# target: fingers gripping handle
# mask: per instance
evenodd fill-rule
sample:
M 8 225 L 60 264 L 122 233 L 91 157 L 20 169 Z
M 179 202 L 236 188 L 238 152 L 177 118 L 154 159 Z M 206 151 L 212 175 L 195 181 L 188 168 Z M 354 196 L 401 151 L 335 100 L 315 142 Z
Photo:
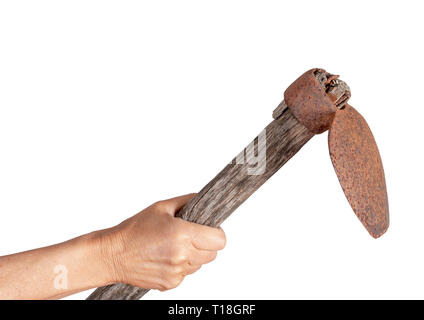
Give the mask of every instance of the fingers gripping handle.
M 229 164 L 194 197 L 178 212 L 177 216 L 189 221 L 213 227 L 217 227 L 261 186 L 309 141 L 314 134 L 307 130 L 282 103 L 280 109 L 274 113 L 274 120 Z M 113 284 L 96 289 L 87 299 L 92 300 L 138 300 L 150 290 L 135 287 L 127 284 Z

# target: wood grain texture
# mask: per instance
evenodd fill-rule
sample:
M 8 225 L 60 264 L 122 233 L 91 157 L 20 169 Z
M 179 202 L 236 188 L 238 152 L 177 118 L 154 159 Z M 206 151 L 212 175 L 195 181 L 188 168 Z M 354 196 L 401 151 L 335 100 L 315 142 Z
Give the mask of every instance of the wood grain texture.
M 277 171 L 293 156 L 300 150 L 302 146 L 312 138 L 313 134 L 297 121 L 283 102 L 274 113 L 275 120 L 270 123 L 261 134 L 257 137 L 229 164 L 178 212 L 177 216 L 189 221 L 210 226 L 217 227 Z M 125 284 L 113 284 L 96 289 L 87 299 L 92 300 L 133 300 L 140 299 L 148 290 Z

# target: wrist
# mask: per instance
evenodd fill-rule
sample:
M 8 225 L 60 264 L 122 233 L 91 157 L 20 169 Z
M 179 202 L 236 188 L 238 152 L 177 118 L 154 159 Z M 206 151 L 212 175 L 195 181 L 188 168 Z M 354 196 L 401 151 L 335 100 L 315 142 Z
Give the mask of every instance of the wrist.
M 99 230 L 87 235 L 89 239 L 88 244 L 91 255 L 96 260 L 97 268 L 99 272 L 99 279 L 102 283 L 101 286 L 124 281 L 122 264 L 124 252 L 124 247 L 121 232 L 114 228 L 108 228 L 110 229 Z

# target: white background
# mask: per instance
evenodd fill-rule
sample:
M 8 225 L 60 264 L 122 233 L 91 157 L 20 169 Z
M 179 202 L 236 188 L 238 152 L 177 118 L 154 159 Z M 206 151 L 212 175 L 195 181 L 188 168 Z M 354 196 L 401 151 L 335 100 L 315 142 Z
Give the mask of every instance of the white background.
M 317 66 L 342 76 L 352 89 L 351 103 L 364 115 L 373 131 L 384 162 L 390 202 L 391 224 L 388 232 L 378 240 L 371 238 L 349 207 L 333 170 L 328 154 L 327 133 L 315 137 L 290 161 L 227 220 L 222 226 L 227 235 L 227 247 L 216 260 L 185 280 L 181 286 L 165 293 L 151 291 L 145 299 L 262 298 L 282 299 L 309 298 L 424 298 L 424 215 L 422 203 L 423 159 L 423 49 L 422 32 L 424 26 L 422 1 L 291 1 L 80 1 L 0 1 L 0 256 L 55 243 L 95 230 L 112 226 L 158 200 L 199 190 L 211 179 L 270 122 L 272 112 L 282 99 L 284 89 L 306 70 Z M 85 299 L 88 291 L 70 297 Z

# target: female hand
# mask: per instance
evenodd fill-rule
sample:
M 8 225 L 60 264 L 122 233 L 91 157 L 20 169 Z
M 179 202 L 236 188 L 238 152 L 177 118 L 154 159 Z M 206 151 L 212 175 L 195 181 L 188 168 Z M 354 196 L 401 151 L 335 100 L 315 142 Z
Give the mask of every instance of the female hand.
M 173 216 L 193 195 L 187 195 L 171 199 L 157 202 L 131 218 L 112 228 L 93 232 L 59 244 L 6 256 L 0 257 L 0 299 L 44 299 L 59 298 L 88 289 L 118 282 L 149 289 L 167 290 L 178 286 L 185 276 L 198 270 L 202 265 L 215 259 L 217 252 L 225 246 L 225 236 L 223 230 L 187 222 Z
M 225 245 L 225 235 L 222 229 L 209 227 L 185 221 L 175 217 L 175 213 L 195 195 L 190 194 L 155 203 L 144 210 L 115 227 L 105 231 L 101 238 L 101 247 L 105 249 L 104 255 L 112 277 L 110 281 L 125 283 L 148 289 L 167 290 L 178 286 L 186 276 L 196 271 L 203 265 L 216 259 L 217 251 L 223 249 Z

